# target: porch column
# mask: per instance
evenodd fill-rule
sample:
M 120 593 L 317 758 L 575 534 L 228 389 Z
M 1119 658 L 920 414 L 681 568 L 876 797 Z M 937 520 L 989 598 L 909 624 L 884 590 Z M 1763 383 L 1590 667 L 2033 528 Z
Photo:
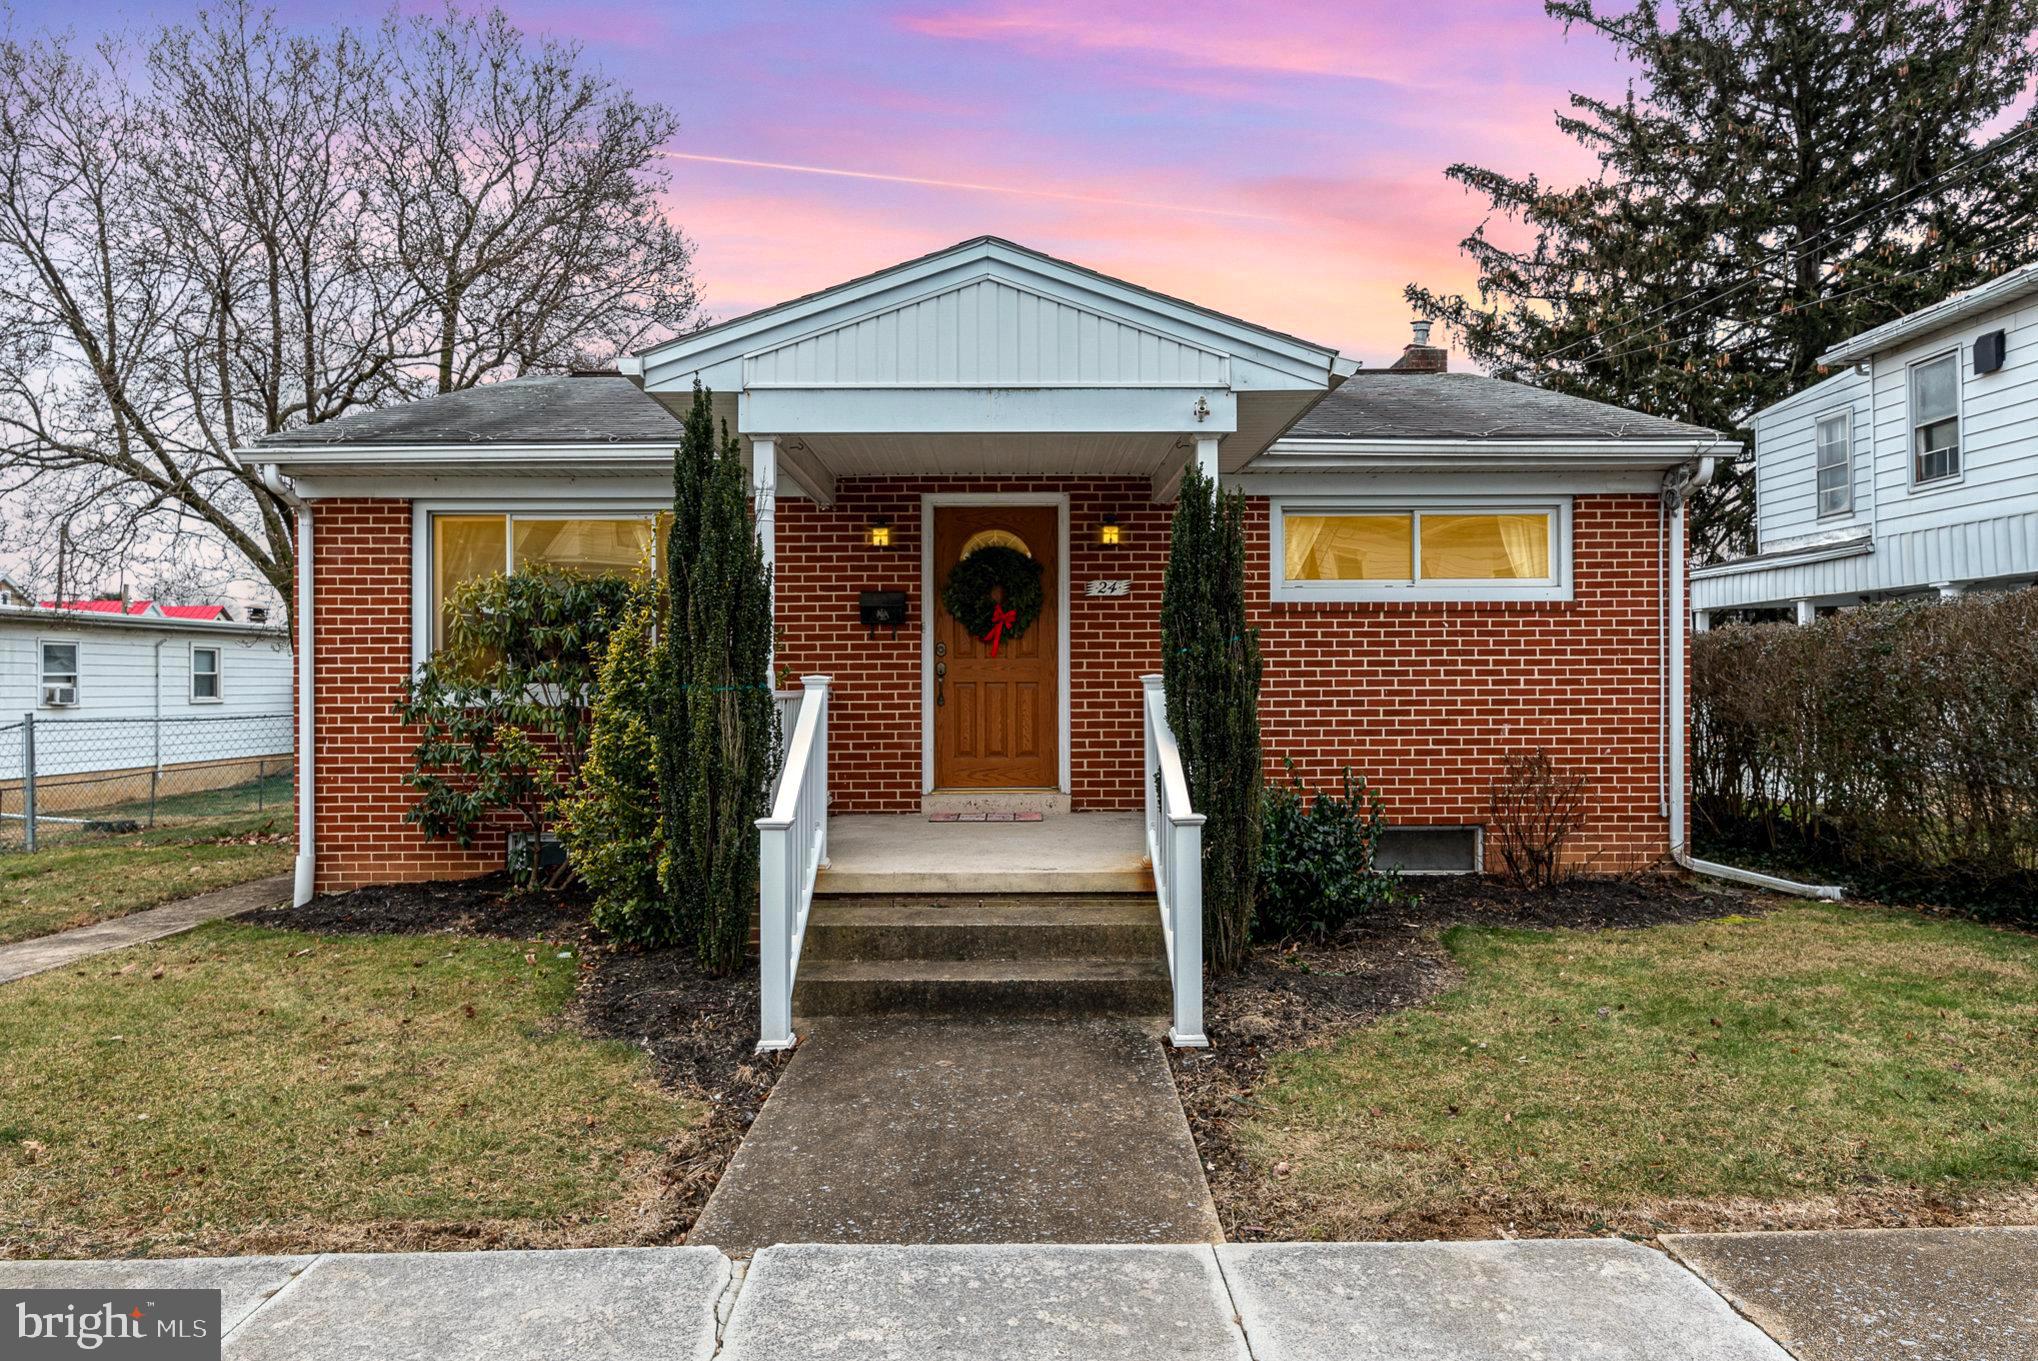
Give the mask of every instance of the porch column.
M 774 570 L 771 585 L 771 611 L 775 633 L 776 614 L 775 533 L 776 473 L 776 450 L 777 440 L 775 436 L 752 436 L 754 514 L 757 533 L 766 567 Z M 768 654 L 775 654 L 775 645 Z
M 1797 625 L 1804 626 L 1815 623 L 1817 618 L 1816 607 L 1813 601 L 1809 599 L 1800 599 L 1795 602 L 1795 617 Z
M 1204 476 L 1215 486 L 1219 480 L 1219 435 L 1211 433 L 1194 433 L 1194 460 Z
M 1693 632 L 1701 634 L 1709 631 L 1710 625 L 1711 611 L 1705 609 L 1693 610 L 1692 618 L 1693 624 Z
M 1937 593 L 1940 600 L 1945 601 L 1958 600 L 1965 592 L 1965 583 L 1947 581 L 1931 583 L 1932 587 Z

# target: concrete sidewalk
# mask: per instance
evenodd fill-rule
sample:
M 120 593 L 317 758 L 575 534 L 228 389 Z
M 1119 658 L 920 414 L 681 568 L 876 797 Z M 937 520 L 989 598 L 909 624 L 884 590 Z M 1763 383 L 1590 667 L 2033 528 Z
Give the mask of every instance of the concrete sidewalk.
M 225 1358 L 236 1361 L 650 1361 L 654 1358 L 745 1361 L 1343 1361 L 1475 1361 L 1514 1356 L 1566 1361 L 1789 1361 L 1784 1351 L 1669 1257 L 1622 1240 L 1568 1240 L 1440 1244 L 1047 1246 L 774 1246 L 742 1266 L 708 1247 L 81 1263 L 0 1261 L 0 1288 L 222 1288 Z
M 291 891 L 291 876 L 279 875 L 235 885 L 72 930 L 0 946 L 0 985 L 60 967 L 95 955 L 186 931 L 205 922 L 287 902 Z

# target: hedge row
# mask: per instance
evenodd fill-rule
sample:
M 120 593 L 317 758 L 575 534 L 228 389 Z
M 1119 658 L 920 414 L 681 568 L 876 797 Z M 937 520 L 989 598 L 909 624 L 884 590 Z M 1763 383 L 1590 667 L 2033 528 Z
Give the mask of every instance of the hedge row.
M 1846 875 L 1863 891 L 1965 907 L 1992 916 L 2038 919 L 2038 589 L 1937 603 L 1893 603 L 1850 610 L 1810 625 L 1730 626 L 1692 639 L 1692 762 L 1694 833 L 1701 843 Z

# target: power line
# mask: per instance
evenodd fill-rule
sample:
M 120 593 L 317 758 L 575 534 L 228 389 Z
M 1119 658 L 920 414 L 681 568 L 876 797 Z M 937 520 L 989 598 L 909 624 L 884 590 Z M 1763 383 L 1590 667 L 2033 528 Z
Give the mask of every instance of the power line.
M 1950 176 L 1968 173 L 1981 161 L 2004 153 L 2020 140 L 2038 133 L 2038 123 L 2001 137 L 1927 179 L 1863 208 L 1797 243 L 1787 246 L 1778 245 L 1758 258 L 1752 269 L 1779 254 L 1788 254 L 1790 265 L 1869 214 L 1889 211 L 1925 193 Z M 1592 333 L 1536 358 L 1538 368 L 1557 360 L 1574 350 L 1634 331 L 1653 316 L 1708 291 L 1715 285 L 1701 285 L 1635 316 L 1607 332 Z M 1763 276 L 1751 272 L 1751 276 L 1711 297 L 1664 319 L 1659 325 L 1667 325 L 1755 286 Z

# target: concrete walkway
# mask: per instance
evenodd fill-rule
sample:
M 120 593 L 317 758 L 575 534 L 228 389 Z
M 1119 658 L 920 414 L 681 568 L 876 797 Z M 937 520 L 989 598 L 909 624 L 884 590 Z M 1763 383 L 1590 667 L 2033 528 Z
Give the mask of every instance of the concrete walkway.
M 1667 1249 L 1805 1361 L 2038 1361 L 2038 1228 L 1868 1230 L 1667 1236 Z
M 88 1263 L 0 1262 L 0 1289 L 219 1287 L 227 1361 L 652 1361 L 656 1358 L 745 1361 L 1471 1361 L 1508 1357 L 1567 1361 L 1788 1361 L 1787 1354 L 1671 1258 L 1619 1239 L 1495 1243 L 1202 1246 L 782 1246 L 761 1251 L 744 1268 L 711 1247 Z M 5 1351 L 15 1311 L 0 1310 L 0 1355 Z
M 286 902 L 291 893 L 291 876 L 281 875 L 247 882 L 87 926 L 0 946 L 0 985 L 67 965 L 81 959 L 186 931 L 204 922 Z
M 776 1243 L 1208 1243 L 1221 1238 L 1219 1222 L 1160 1042 L 1135 1023 L 1104 1021 L 885 1021 L 817 1017 L 688 1237 L 742 1252 Z

